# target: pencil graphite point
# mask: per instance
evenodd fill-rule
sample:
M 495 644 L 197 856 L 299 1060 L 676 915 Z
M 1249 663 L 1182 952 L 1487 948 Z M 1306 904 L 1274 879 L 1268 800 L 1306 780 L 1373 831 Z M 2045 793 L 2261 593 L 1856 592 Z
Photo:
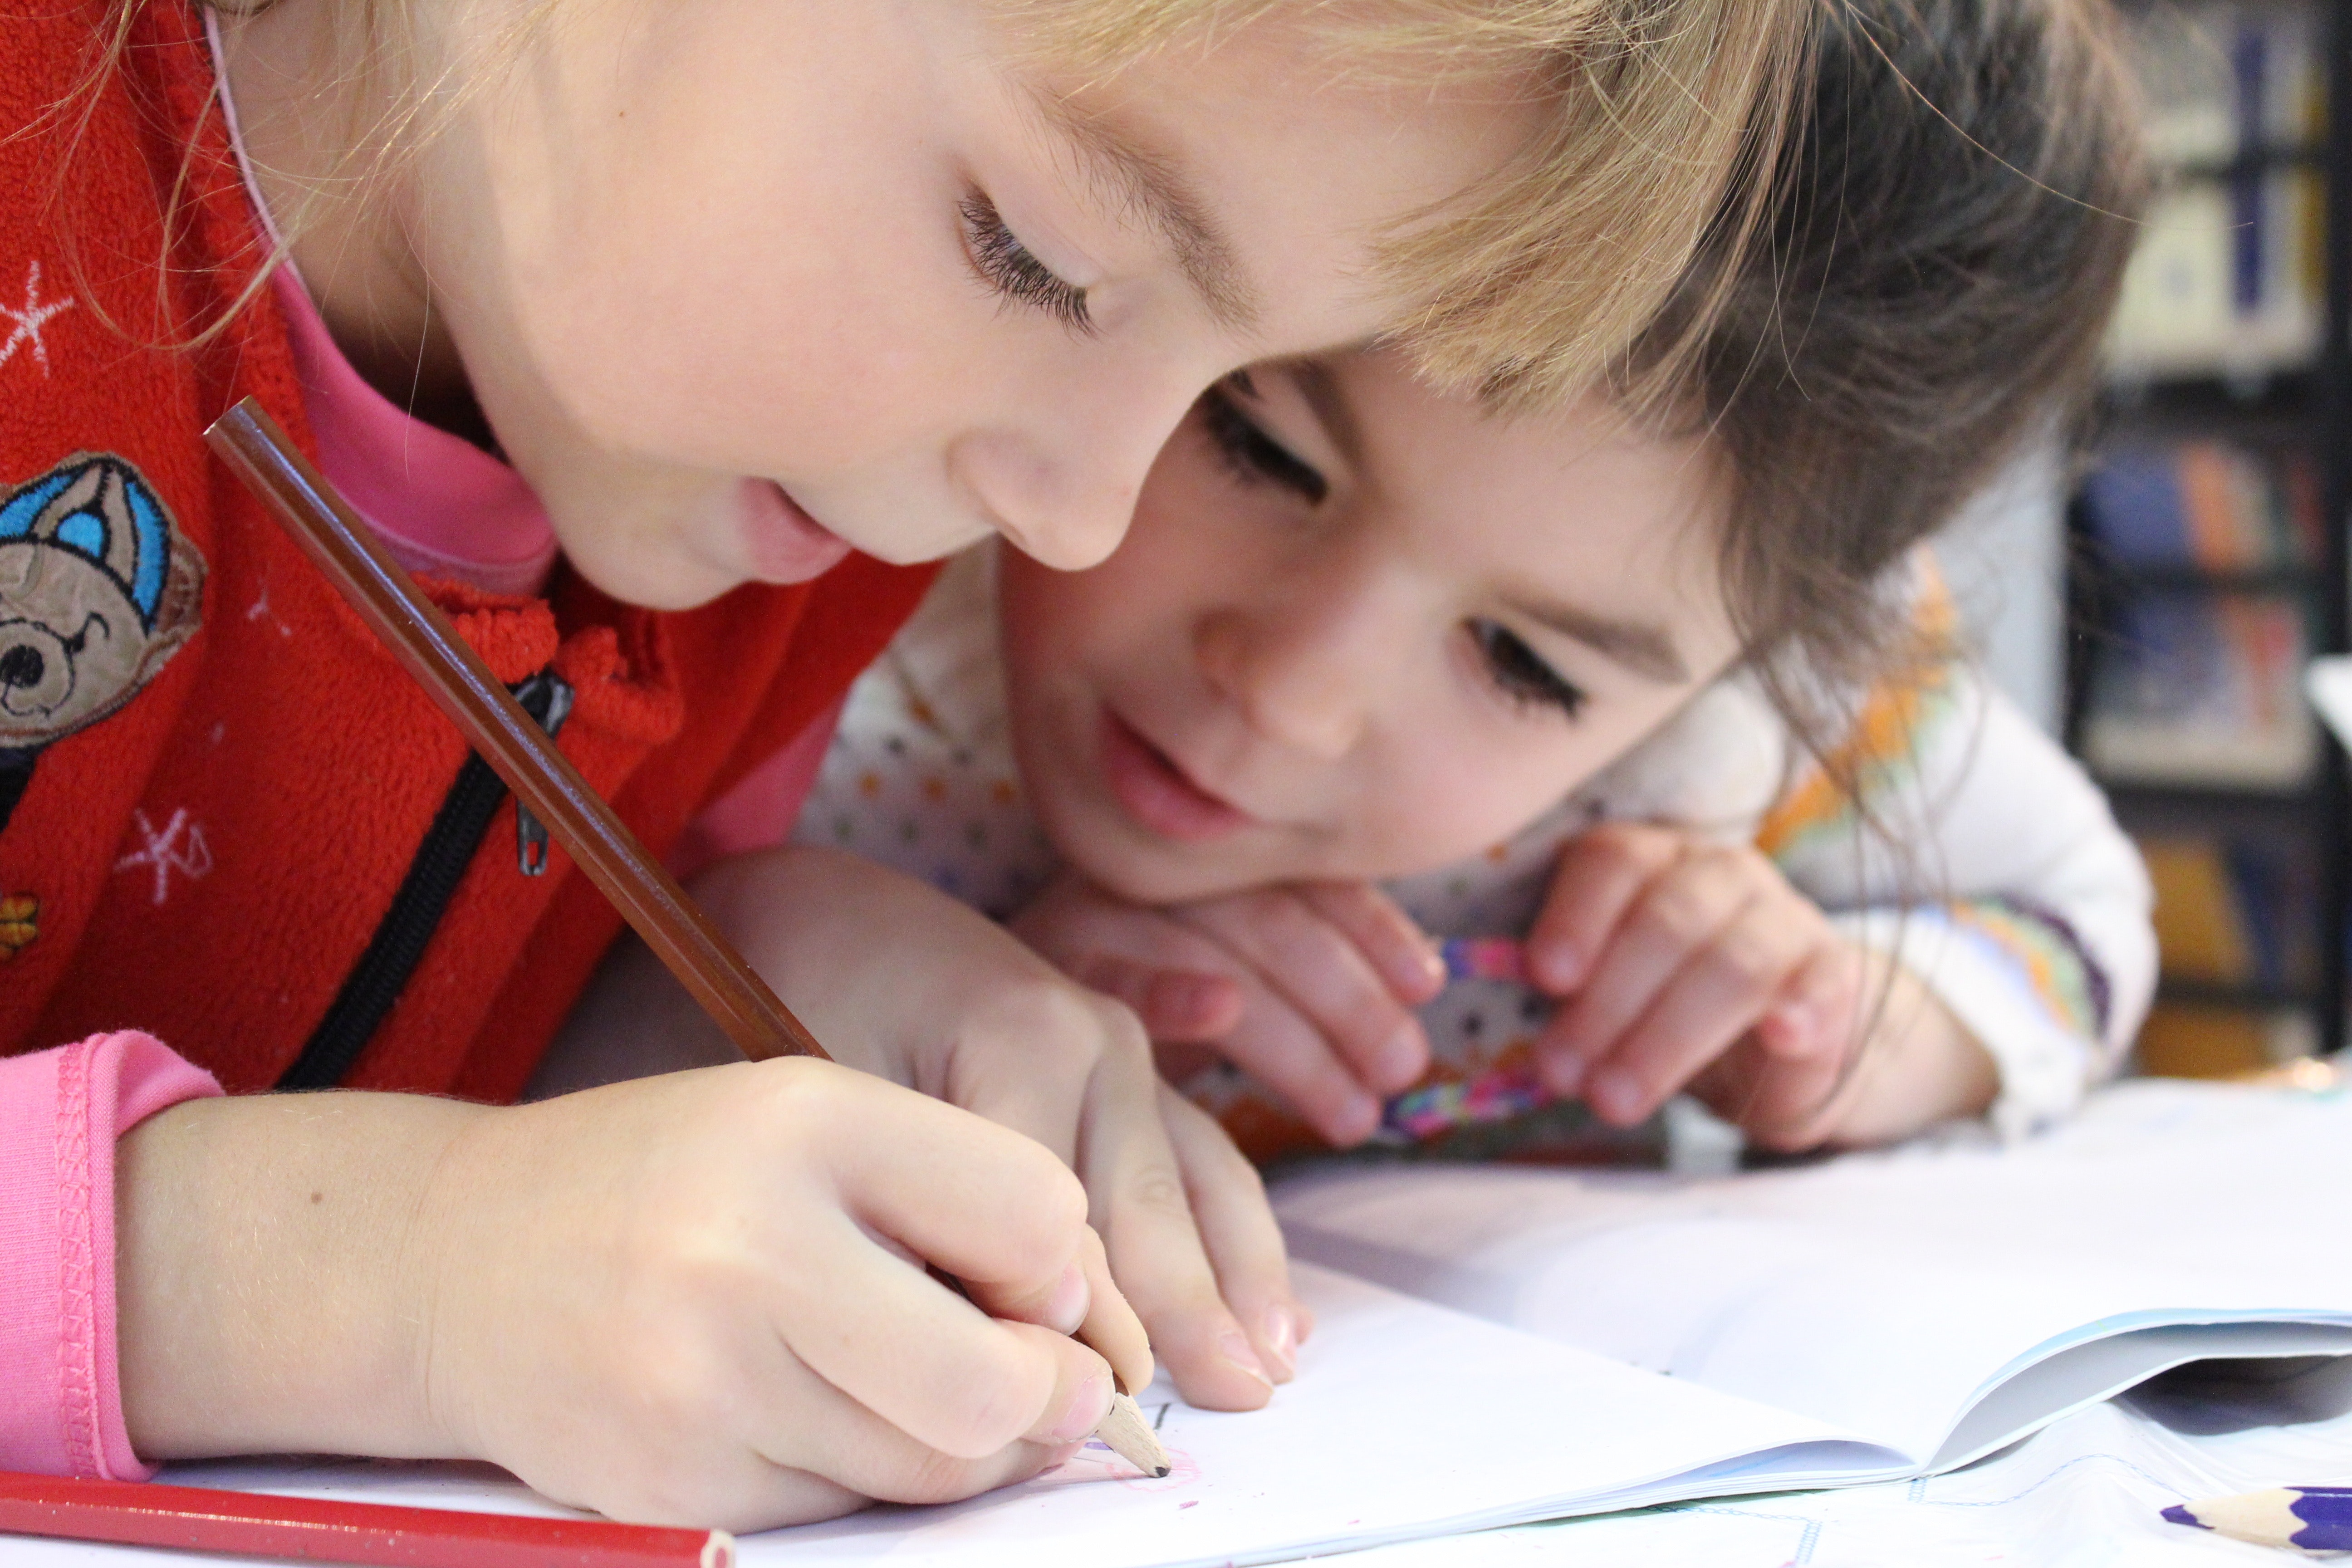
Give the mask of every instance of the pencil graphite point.
M 1166 1453 L 1132 1396 L 1122 1391 L 1115 1392 L 1107 1413 L 1094 1436 L 1146 1476 L 1155 1479 L 1170 1474 L 1171 1466 Z

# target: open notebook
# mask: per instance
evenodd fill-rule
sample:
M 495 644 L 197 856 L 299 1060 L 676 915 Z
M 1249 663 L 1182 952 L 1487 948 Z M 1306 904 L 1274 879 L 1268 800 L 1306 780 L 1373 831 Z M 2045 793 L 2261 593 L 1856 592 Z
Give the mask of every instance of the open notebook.
M 1329 1168 L 1291 1179 L 1276 1194 L 1320 1325 L 1271 1409 L 1240 1416 L 1193 1412 L 1155 1390 L 1145 1400 L 1178 1464 L 1169 1478 L 1146 1482 L 1094 1448 L 1055 1475 L 948 1509 L 887 1510 L 744 1541 L 744 1561 L 804 1566 L 898 1559 L 953 1565 L 1087 1564 L 1090 1568 L 1268 1562 L 1349 1546 L 1682 1499 L 1898 1479 L 1962 1465 L 2168 1367 L 2200 1359 L 2352 1353 L 2352 1259 L 2336 1219 L 2352 1187 L 2352 1098 L 2141 1082 L 2107 1092 L 2061 1132 L 2008 1152 L 1967 1142 L 1846 1159 L 1810 1169 L 1711 1179 L 1469 1167 Z M 179 1479 L 495 1508 L 532 1508 L 527 1493 L 434 1468 L 335 1466 L 303 1472 L 206 1466 Z

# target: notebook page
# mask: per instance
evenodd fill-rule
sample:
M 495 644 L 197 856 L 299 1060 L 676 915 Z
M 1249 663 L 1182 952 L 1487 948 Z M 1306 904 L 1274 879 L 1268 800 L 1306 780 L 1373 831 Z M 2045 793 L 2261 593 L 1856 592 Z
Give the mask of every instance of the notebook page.
M 1099 1479 L 1124 1467 L 1090 1450 L 1063 1474 L 941 1510 L 889 1510 L 758 1538 L 745 1544 L 745 1567 L 803 1568 L 906 1559 L 956 1568 L 1031 1568 L 1064 1563 L 1092 1568 L 1149 1568 L 1277 1561 L 1315 1552 L 1636 1504 L 1667 1496 L 1707 1495 L 1834 1475 L 1894 1473 L 1901 1457 L 1848 1443 L 1822 1425 L 1644 1373 L 1306 1266 L 1297 1280 L 1319 1321 L 1301 1352 L 1299 1374 L 1264 1412 L 1218 1415 L 1171 1405 L 1163 1385 L 1143 1400 L 1177 1468 L 1161 1481 Z
M 1635 1173 L 1428 1167 L 1328 1172 L 1286 1183 L 1276 1200 L 1299 1256 L 1617 1359 L 1824 1420 L 1927 1461 L 1979 1395 L 2013 1372 L 2098 1335 L 2161 1324 L 2257 1318 L 2352 1323 L 2352 1256 L 2310 1245 L 2305 1195 L 2352 1190 L 2352 1100 L 2154 1082 L 2125 1085 L 2098 1097 L 2076 1123 L 2011 1151 L 1965 1140 L 1791 1171 L 1696 1181 Z
M 1143 1397 L 1177 1466 L 1167 1479 L 1144 1481 L 1103 1450 L 1087 1449 L 1061 1473 L 942 1509 L 879 1509 L 844 1520 L 743 1538 L 740 1560 L 750 1568 L 828 1568 L 888 1560 L 943 1568 L 1153 1568 L 1280 1561 L 1322 1551 L 1682 1497 L 1899 1472 L 1900 1457 L 1850 1443 L 1816 1423 L 1664 1379 L 1307 1267 L 1298 1284 L 1321 1321 L 1302 1352 L 1300 1376 L 1265 1411 L 1234 1415 L 1190 1411 L 1157 1387 Z M 479 1467 L 357 1464 L 177 1467 L 171 1481 L 510 1512 L 556 1512 L 514 1482 Z M 89 1550 L 62 1543 L 10 1541 L 9 1568 L 61 1568 Z

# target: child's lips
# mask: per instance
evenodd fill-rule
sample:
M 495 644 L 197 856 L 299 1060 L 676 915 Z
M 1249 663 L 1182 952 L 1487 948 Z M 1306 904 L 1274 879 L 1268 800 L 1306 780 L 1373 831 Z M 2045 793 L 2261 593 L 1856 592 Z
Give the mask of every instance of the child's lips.
M 1169 757 L 1108 708 L 1103 712 L 1101 763 L 1108 788 L 1129 816 L 1141 826 L 1166 837 L 1191 842 L 1202 842 L 1223 837 L 1255 823 L 1249 815 L 1196 785 Z
M 851 545 L 818 523 L 779 486 L 769 480 L 747 479 L 739 485 L 745 545 L 754 576 L 777 584 L 807 582 L 824 574 L 850 552 Z

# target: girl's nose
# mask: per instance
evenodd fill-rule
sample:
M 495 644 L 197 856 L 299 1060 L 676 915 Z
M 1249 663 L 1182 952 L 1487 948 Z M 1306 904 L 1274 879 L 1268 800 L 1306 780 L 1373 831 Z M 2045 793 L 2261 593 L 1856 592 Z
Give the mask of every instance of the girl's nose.
M 1394 626 L 1383 632 L 1372 604 L 1303 605 L 1294 602 L 1257 609 L 1230 608 L 1211 611 L 1195 623 L 1195 655 L 1203 677 L 1214 691 L 1241 710 L 1250 726 L 1279 744 L 1325 761 L 1339 761 L 1356 747 L 1383 690 L 1399 673 L 1395 651 L 1405 639 Z
M 1074 421 L 1066 413 L 1030 430 L 1009 425 L 971 432 L 952 443 L 949 455 L 950 478 L 999 534 L 1041 563 L 1060 570 L 1079 570 L 1097 564 L 1118 547 L 1131 522 L 1141 489 L 1155 459 L 1193 400 L 1191 381 L 1171 376 L 1127 388 L 1123 395 L 1069 400 L 1082 410 Z

